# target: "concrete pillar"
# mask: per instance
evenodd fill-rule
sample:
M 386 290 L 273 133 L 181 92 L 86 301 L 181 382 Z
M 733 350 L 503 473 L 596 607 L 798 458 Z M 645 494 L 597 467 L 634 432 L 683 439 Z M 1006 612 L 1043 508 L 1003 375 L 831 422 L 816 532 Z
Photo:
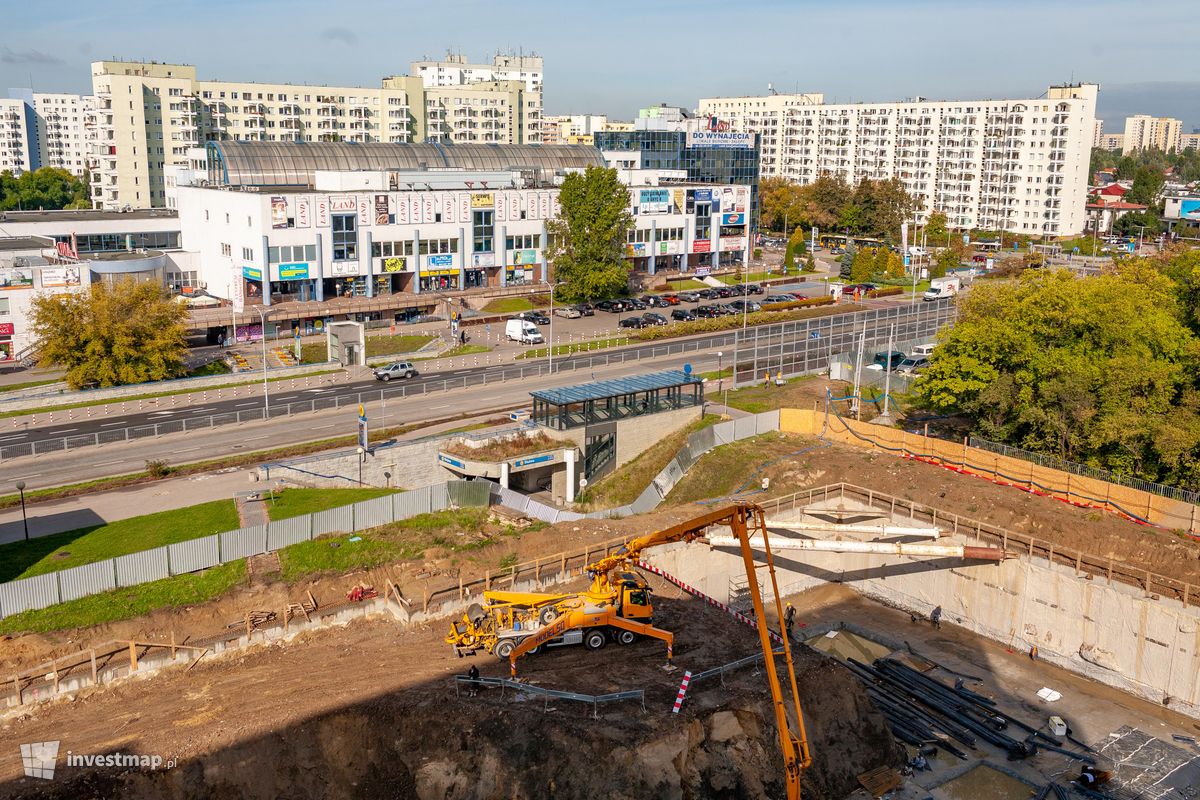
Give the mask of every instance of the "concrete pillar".
M 261 285 L 263 298 L 263 303 L 266 307 L 271 305 L 270 277 L 269 250 L 269 240 L 268 236 L 262 235 L 261 257 L 259 262 L 262 275 L 262 281 Z M 265 336 L 265 329 L 262 334 Z
M 564 459 L 567 469 L 566 501 L 569 503 L 575 501 L 577 482 L 577 467 L 576 467 L 578 452 L 575 448 L 570 448 L 563 451 Z
M 467 264 L 471 259 L 469 250 L 467 246 L 466 231 L 466 227 L 460 227 L 459 234 L 459 259 L 460 261 L 458 286 L 460 290 L 465 288 L 465 273 Z
M 655 252 L 657 241 L 657 220 L 651 220 L 651 235 L 648 247 L 649 258 L 647 268 L 648 274 L 653 276 L 656 272 L 656 263 Z
M 505 489 L 509 489 L 510 469 L 510 465 L 506 462 L 501 462 L 500 486 Z
M 372 251 L 373 245 L 373 233 L 369 229 L 366 233 L 365 246 L 361 249 L 359 258 L 361 266 L 364 259 L 366 262 L 366 275 L 367 289 L 366 296 L 369 298 L 374 296 L 373 265 Z
M 499 256 L 497 260 L 497 266 L 499 266 L 499 274 L 501 288 L 507 286 L 507 273 L 509 265 L 507 264 L 508 254 L 508 250 L 506 241 L 506 226 L 502 225 L 497 227 L 498 237 L 495 244 L 496 251 Z
M 541 280 L 549 283 L 548 268 L 546 254 L 548 243 L 548 235 L 545 219 L 541 223 L 540 239 L 539 237 L 541 260 Z
M 421 265 L 420 248 L 420 238 L 419 229 L 414 229 L 412 250 L 413 254 L 410 258 L 412 259 L 413 284 L 413 294 L 419 294 L 421 290 L 420 285 L 420 269 Z
M 323 267 L 324 263 L 323 238 L 322 234 L 318 232 L 316 235 L 316 267 L 315 298 L 319 303 L 324 301 Z

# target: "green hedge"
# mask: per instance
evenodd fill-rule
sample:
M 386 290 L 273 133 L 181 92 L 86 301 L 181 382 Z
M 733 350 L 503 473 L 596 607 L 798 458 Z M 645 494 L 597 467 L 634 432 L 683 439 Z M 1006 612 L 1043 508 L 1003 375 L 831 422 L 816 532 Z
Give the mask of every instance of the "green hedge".
M 681 322 L 674 325 L 642 329 L 637 338 L 644 341 L 663 339 L 702 333 L 716 332 L 741 327 L 743 323 L 743 316 L 739 314 L 687 322 Z M 811 317 L 825 316 L 832 313 L 841 313 L 831 298 L 827 300 L 798 301 L 808 306 L 778 312 L 762 311 L 751 313 L 746 316 L 746 324 L 751 325 L 769 324 Z
M 904 293 L 905 289 L 896 286 L 872 290 L 867 293 L 867 298 L 875 298 L 899 295 Z

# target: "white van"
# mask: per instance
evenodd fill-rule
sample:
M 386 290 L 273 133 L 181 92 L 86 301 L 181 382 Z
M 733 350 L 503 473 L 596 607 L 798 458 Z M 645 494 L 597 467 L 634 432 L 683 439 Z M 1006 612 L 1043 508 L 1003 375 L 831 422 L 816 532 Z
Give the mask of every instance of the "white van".
M 506 323 L 506 339 L 523 344 L 542 344 L 544 340 L 538 328 L 531 321 L 520 319 L 508 319 Z
M 956 276 L 937 278 L 931 280 L 929 289 L 923 294 L 923 301 L 932 301 L 948 299 L 958 294 L 962 287 L 962 283 L 960 278 Z
M 914 357 L 929 358 L 936 346 L 936 343 L 927 343 L 913 346 L 910 351 L 910 355 Z

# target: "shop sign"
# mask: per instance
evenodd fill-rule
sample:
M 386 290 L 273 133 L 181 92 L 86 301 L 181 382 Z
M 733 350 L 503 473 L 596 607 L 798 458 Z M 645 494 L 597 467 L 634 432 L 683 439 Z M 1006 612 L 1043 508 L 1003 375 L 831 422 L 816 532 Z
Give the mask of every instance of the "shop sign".
M 305 262 L 303 263 L 297 263 L 279 264 L 279 280 L 301 280 L 308 279 L 309 275 L 309 264 Z
M 483 193 L 472 193 L 470 203 L 472 209 L 489 209 L 494 207 L 495 203 L 495 194 L 492 192 L 485 192 Z
M 330 203 L 328 199 L 324 197 L 319 197 L 316 202 L 316 227 L 329 227 L 330 223 L 329 219 L 330 207 Z
M 453 265 L 453 255 L 451 254 L 428 255 L 428 265 L 432 267 L 448 267 Z
M 253 267 L 243 267 L 242 271 L 243 277 L 248 280 L 261 281 L 262 279 L 262 272 L 261 268 Z
M 754 133 L 741 133 L 713 131 L 688 131 L 686 138 L 686 144 L 687 148 L 699 147 L 737 149 L 753 149 L 754 143 Z
M 5 323 L 0 323 L 0 336 L 13 336 L 15 331 L 14 327 L 14 323 L 9 322 Z
M 693 241 L 693 253 L 706 253 L 711 252 L 711 240 L 702 240 L 698 239 Z
M 33 277 L 32 270 L 24 268 L 10 268 L 0 270 L 0 290 L 10 290 L 27 288 L 31 288 L 33 284 Z
M 389 273 L 403 272 L 406 268 L 406 262 L 404 257 L 391 257 L 383 260 L 383 271 Z
M 288 207 L 287 198 L 283 196 L 274 196 L 270 197 L 271 218 L 272 229 L 279 229 L 287 227 L 287 217 Z
M 639 193 L 638 210 L 639 214 L 660 214 L 669 213 L 671 209 L 671 191 L 667 189 L 642 189 Z
M 78 267 L 66 267 L 64 268 L 44 268 L 40 271 L 42 288 L 68 287 L 81 285 L 80 273 Z
M 297 228 L 309 228 L 311 223 L 310 216 L 310 198 L 306 197 L 298 197 L 296 201 L 296 211 L 295 224 Z
M 743 239 L 739 238 L 729 238 L 720 240 L 720 251 L 739 251 L 744 249 Z
M 511 259 L 513 264 L 520 265 L 532 265 L 537 264 L 539 260 L 537 249 L 523 249 L 521 250 L 512 251 Z
M 647 255 L 647 244 L 640 242 L 626 244 L 626 257 L 643 257 Z
M 419 274 L 422 277 L 458 276 L 458 269 L 430 269 L 428 270 L 421 270 Z
M 353 196 L 331 196 L 328 201 L 330 211 L 335 212 L 357 212 L 357 199 Z
M 330 265 L 332 276 L 355 276 L 359 274 L 359 266 L 358 262 L 352 261 L 347 262 L 334 262 Z
M 727 226 L 741 226 L 746 224 L 745 214 L 741 213 L 726 213 L 722 215 L 721 224 Z

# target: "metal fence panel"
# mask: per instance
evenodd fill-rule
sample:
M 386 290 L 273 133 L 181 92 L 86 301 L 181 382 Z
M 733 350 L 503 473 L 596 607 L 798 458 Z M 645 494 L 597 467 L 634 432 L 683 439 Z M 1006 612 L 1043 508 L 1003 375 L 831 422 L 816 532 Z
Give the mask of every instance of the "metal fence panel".
M 353 507 L 348 505 L 317 512 L 312 515 L 312 536 L 315 537 L 331 533 L 352 532 L 354 528 Z
M 654 482 L 652 482 L 628 507 L 629 513 L 636 514 L 646 513 L 656 508 L 663 498 Z
M 234 560 L 259 554 L 266 552 L 266 525 L 259 525 L 219 534 L 221 551 L 221 559 L 224 564 Z
M 64 602 L 88 595 L 109 591 L 116 588 L 113 559 L 107 559 L 103 561 L 83 565 L 58 572 L 59 591 L 61 595 L 60 600 Z
M 681 463 L 678 455 L 654 478 L 653 483 L 656 486 L 661 497 L 665 498 L 683 476 L 686 467 Z
M 759 434 L 780 430 L 780 410 L 772 410 L 755 415 L 756 425 L 756 432 Z
M 27 610 L 45 608 L 60 601 L 56 576 L 53 572 L 0 584 L 0 614 L 7 616 Z
M 733 439 L 739 441 L 754 436 L 757 432 L 755 416 L 748 416 L 746 417 L 740 417 L 732 420 L 734 429 Z
M 494 497 L 496 495 L 498 504 L 526 514 L 530 501 L 528 497 L 512 490 L 497 486 L 492 489 Z
M 481 480 L 474 481 L 454 480 L 446 483 L 446 491 L 451 502 L 458 507 L 473 507 L 484 506 L 488 504 L 490 482 Z
M 213 535 L 174 544 L 168 546 L 168 551 L 171 573 L 176 574 L 188 573 L 215 566 L 220 563 L 219 552 L 219 539 L 217 535 Z
M 393 521 L 391 498 L 387 496 L 354 503 L 354 530 L 360 531 L 385 525 Z
M 270 522 L 267 527 L 267 550 L 271 551 L 309 540 L 311 535 L 312 514 L 305 514 L 299 516 L 277 521 Z
M 715 447 L 728 444 L 734 441 L 735 427 L 734 421 L 726 421 L 713 426 L 712 429 Z
M 691 434 L 688 438 L 688 446 L 692 453 L 693 457 L 697 458 L 703 453 L 715 446 L 715 434 L 712 427 L 706 427 Z
M 431 512 L 444 510 L 450 508 L 451 503 L 447 488 L 445 484 L 437 484 L 437 485 L 426 487 L 429 492 L 429 504 Z
M 396 494 L 391 496 L 393 508 L 393 520 L 408 519 L 431 511 L 429 499 L 429 486 Z
M 114 559 L 117 585 L 121 587 L 126 587 L 169 577 L 167 546 L 165 546 L 117 557 Z

